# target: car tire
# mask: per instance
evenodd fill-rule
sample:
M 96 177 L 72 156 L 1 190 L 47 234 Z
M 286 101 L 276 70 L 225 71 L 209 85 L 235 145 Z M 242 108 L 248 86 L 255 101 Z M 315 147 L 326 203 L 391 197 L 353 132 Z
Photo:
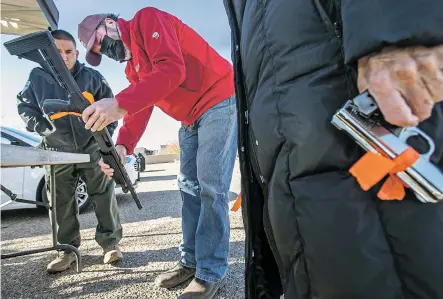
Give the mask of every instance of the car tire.
M 37 191 L 37 201 L 45 203 L 49 203 L 48 199 L 45 186 L 45 179 L 43 178 L 40 182 Z M 43 211 L 47 211 L 48 209 L 48 208 L 43 206 L 37 205 L 38 209 L 39 209 Z
M 79 210 L 80 214 L 87 210 L 91 203 L 91 200 L 87 192 L 87 188 L 86 183 L 82 181 L 84 180 L 79 179 L 77 186 L 75 195 L 76 197 Z M 39 185 L 38 190 L 38 194 L 37 199 L 38 201 L 48 203 L 48 198 L 45 186 L 45 181 L 46 180 L 42 179 Z M 41 206 L 37 207 L 43 210 L 48 210 L 48 208 Z
M 138 171 L 140 172 L 144 172 L 146 168 L 146 160 L 143 154 L 139 153 L 137 159 L 139 162 L 139 167 Z

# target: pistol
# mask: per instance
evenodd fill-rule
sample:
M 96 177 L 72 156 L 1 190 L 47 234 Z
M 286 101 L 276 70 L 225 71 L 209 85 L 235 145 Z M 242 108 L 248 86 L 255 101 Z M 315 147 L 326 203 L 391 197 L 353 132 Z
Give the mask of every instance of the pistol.
M 392 159 L 394 159 L 410 147 L 408 140 L 412 137 L 420 138 L 427 143 L 428 151 L 423 153 L 419 150 L 420 155 L 418 159 L 412 166 L 401 172 L 396 173 L 403 183 L 414 192 L 418 200 L 425 203 L 435 203 L 443 199 L 443 172 L 429 160 L 435 149 L 434 141 L 424 132 L 416 127 L 399 127 L 391 125 L 385 121 L 375 101 L 371 96 L 367 90 L 353 99 L 347 101 L 345 105 L 334 114 L 331 122 L 337 128 L 344 131 L 358 144 L 365 150 L 377 154 L 382 154 Z
M 66 90 L 69 100 L 65 101 L 56 99 L 49 99 L 45 101 L 42 108 L 46 118 L 51 122 L 56 119 L 68 115 L 73 115 L 81 117 L 83 110 L 95 101 L 91 94 L 81 92 L 70 72 L 63 61 L 55 45 L 54 39 L 49 31 L 45 30 L 24 35 L 4 43 L 5 47 L 11 55 L 17 56 L 37 63 L 50 74 L 62 88 Z M 100 152 L 104 162 L 114 169 L 113 179 L 118 184 L 120 184 L 124 193 L 130 192 L 138 208 L 142 210 L 142 205 L 133 185 L 125 168 L 122 164 L 112 139 L 107 129 L 105 127 L 102 131 L 91 132 L 100 147 Z

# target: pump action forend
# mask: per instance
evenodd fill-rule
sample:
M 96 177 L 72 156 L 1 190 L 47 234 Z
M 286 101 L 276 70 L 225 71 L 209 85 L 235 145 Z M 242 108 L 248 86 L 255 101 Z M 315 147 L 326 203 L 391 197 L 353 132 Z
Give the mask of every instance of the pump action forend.
M 53 76 L 56 81 L 68 94 L 69 101 L 59 100 L 53 100 L 45 101 L 43 105 L 43 111 L 52 120 L 62 117 L 69 114 L 73 115 L 80 116 L 84 109 L 93 103 L 94 99 L 89 94 L 81 92 L 70 72 L 63 61 L 55 45 L 53 37 L 49 31 L 41 31 L 22 36 L 4 43 L 5 47 L 11 55 L 26 59 L 37 63 L 44 69 Z M 125 168 L 122 164 L 112 139 L 107 129 L 107 127 L 100 131 L 92 132 L 93 136 L 98 143 L 103 160 L 107 164 L 114 169 L 113 179 L 115 180 L 116 184 L 120 184 L 124 193 L 130 192 L 138 208 L 142 210 L 142 205 Z

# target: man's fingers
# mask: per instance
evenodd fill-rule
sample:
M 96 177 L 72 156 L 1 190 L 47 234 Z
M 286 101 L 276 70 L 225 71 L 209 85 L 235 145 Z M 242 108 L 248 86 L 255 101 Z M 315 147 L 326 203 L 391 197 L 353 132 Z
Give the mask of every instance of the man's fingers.
M 370 57 L 366 56 L 358 60 L 358 76 L 357 83 L 359 92 L 361 93 L 368 89 L 367 70 L 369 58 Z
M 100 159 L 98 163 L 102 172 L 110 178 L 112 178 L 113 173 L 114 171 L 108 164 L 104 163 L 103 159 Z
M 422 82 L 415 84 L 411 84 L 402 87 L 401 93 L 408 104 L 413 114 L 418 118 L 419 122 L 423 121 L 430 117 L 431 115 L 434 103 L 431 99 L 431 97 L 427 89 Z
M 89 106 L 85 108 L 85 109 L 82 114 L 82 118 L 84 123 L 87 123 L 89 119 L 89 118 L 95 111 L 95 105 L 93 104 Z
M 422 84 L 426 88 L 430 95 L 430 99 L 435 103 L 441 101 L 443 98 L 443 76 L 442 71 L 443 65 L 443 61 L 440 67 L 439 59 L 438 55 L 432 51 L 428 50 L 420 55 L 420 53 L 416 54 L 415 57 L 418 67 L 418 71 L 420 75 Z
M 368 76 L 369 90 L 374 99 L 377 103 L 386 121 L 394 125 L 401 126 L 412 126 L 418 124 L 418 119 L 412 112 L 410 108 L 398 90 L 396 90 L 395 81 L 390 78 L 390 70 L 385 68 L 377 72 L 373 72 Z
M 117 145 L 116 148 L 118 154 L 121 160 L 121 162 L 124 166 L 126 163 L 126 156 L 127 152 L 125 148 L 123 146 L 119 145 Z
M 91 128 L 90 130 L 93 132 L 98 131 L 101 126 L 106 122 L 106 116 L 102 114 L 101 114 L 99 118 L 95 122 Z
M 441 45 L 431 48 L 436 52 L 434 52 L 437 58 L 438 66 L 440 70 L 443 70 L 443 45 Z
M 95 123 L 100 117 L 100 116 L 97 112 L 97 111 L 95 112 L 91 115 L 90 116 L 88 120 L 85 125 L 85 128 L 89 130 L 90 129 L 92 128 Z
M 421 76 L 418 61 L 411 59 L 400 59 L 392 66 L 393 76 L 397 91 L 399 90 L 403 98 L 409 106 L 413 114 L 421 121 L 425 120 L 431 115 L 433 104 L 430 93 L 423 83 L 420 76 Z
M 120 152 L 118 153 L 121 159 L 122 166 L 123 165 L 127 164 L 126 163 L 126 157 L 124 153 L 122 152 Z
M 97 131 L 101 131 L 111 123 L 110 121 L 106 121 L 104 122 L 103 122 L 97 130 Z
M 103 159 L 100 159 L 98 163 L 101 168 L 102 166 L 106 165 L 108 165 L 104 163 Z
M 422 46 L 402 48 L 395 48 L 385 49 L 380 52 L 359 60 L 358 89 L 362 92 L 368 89 L 376 101 L 382 113 L 387 121 L 398 126 L 416 126 L 420 122 L 430 117 L 434 104 L 443 100 L 443 46 L 428 48 Z
M 108 176 L 112 176 L 114 172 L 115 171 L 111 168 L 108 167 L 104 168 L 106 167 L 101 167 L 101 171 L 107 175 Z
M 393 89 L 393 92 L 389 94 L 383 95 L 379 95 L 375 92 L 372 93 L 386 121 L 394 125 L 402 127 L 414 126 L 418 125 L 419 121 L 418 117 L 412 113 L 411 109 L 401 95 L 399 91 Z M 378 101 L 376 100 L 381 98 L 385 98 L 387 100 Z
M 102 169 L 110 169 L 110 166 L 109 165 L 104 163 L 105 162 L 101 162 L 101 164 L 99 161 L 99 164 Z
M 108 170 L 113 171 L 113 170 L 109 165 L 105 164 L 104 164 L 100 166 L 101 170 L 105 172 L 110 171 Z

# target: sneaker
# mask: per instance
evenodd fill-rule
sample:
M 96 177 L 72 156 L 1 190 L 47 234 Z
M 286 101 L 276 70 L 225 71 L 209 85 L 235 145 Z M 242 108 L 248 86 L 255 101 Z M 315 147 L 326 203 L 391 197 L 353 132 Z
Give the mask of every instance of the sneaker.
M 225 283 L 224 278 L 222 281 L 215 283 L 209 282 L 196 278 L 194 278 L 189 285 L 177 299 L 212 299 L 215 295 L 219 289 L 223 287 Z
M 195 268 L 191 268 L 183 266 L 183 265 L 179 263 L 171 269 L 157 276 L 155 280 L 155 283 L 158 287 L 167 288 L 167 289 L 175 287 L 185 282 L 194 276 L 196 271 Z
M 120 249 L 119 245 L 115 245 L 110 247 L 104 248 L 103 255 L 104 256 L 103 261 L 104 264 L 108 264 L 113 263 L 119 260 L 123 257 L 123 255 Z
M 70 268 L 71 265 L 76 261 L 76 257 L 74 252 L 67 253 L 63 252 L 60 252 L 57 258 L 50 263 L 47 267 L 48 274 L 49 273 L 56 273 L 64 271 Z

